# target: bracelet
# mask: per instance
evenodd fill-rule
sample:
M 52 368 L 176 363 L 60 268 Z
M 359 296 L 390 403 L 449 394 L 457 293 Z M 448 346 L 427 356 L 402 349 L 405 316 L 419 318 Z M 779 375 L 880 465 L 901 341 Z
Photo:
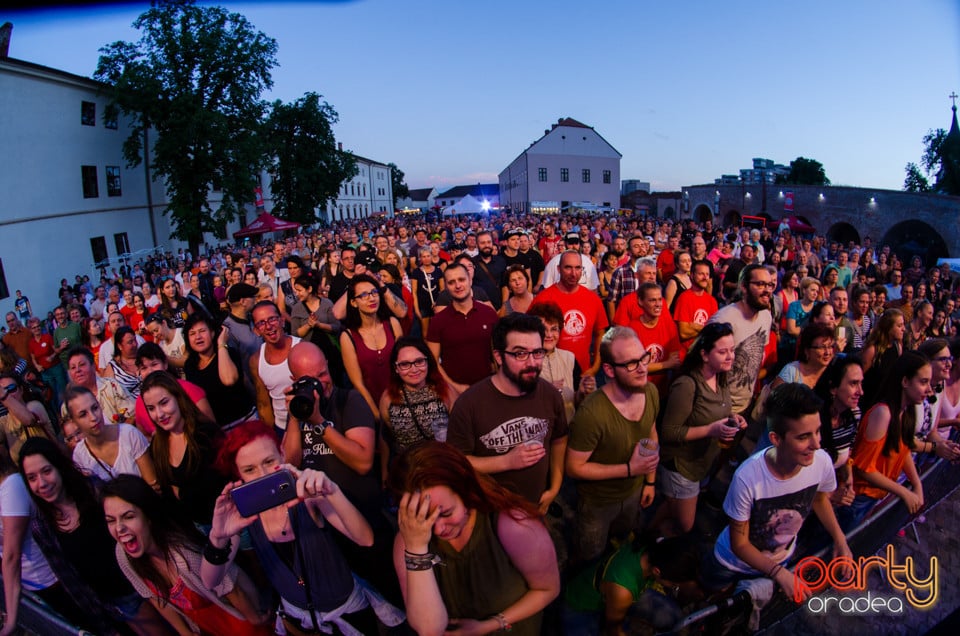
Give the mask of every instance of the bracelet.
M 491 617 L 498 622 L 499 626 L 497 630 L 498 633 L 503 633 L 511 631 L 513 626 L 507 621 L 503 613 L 502 612 L 496 614 Z
M 774 578 L 776 575 L 783 567 L 781 564 L 776 564 L 770 571 L 768 574 L 768 578 Z
M 213 565 L 225 565 L 229 560 L 231 552 L 231 546 L 232 540 L 229 540 L 224 548 L 217 548 L 208 540 L 203 549 L 203 558 Z
M 657 482 L 653 481 L 648 481 L 644 480 L 644 486 L 655 486 Z
M 631 469 L 629 462 L 626 462 L 627 476 L 627 478 L 632 478 Z
M 412 555 L 406 551 L 404 556 L 406 569 L 409 571 L 419 571 L 430 570 L 436 565 L 443 565 L 443 561 L 440 556 L 432 553 L 428 553 L 421 555 Z

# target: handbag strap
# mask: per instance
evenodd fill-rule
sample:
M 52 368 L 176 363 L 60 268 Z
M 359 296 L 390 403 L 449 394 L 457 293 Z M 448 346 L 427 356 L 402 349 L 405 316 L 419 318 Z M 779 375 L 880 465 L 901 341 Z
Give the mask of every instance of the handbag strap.
M 417 416 L 409 401 L 406 389 L 405 387 L 401 387 L 401 391 L 403 396 L 405 406 L 407 407 L 416 428 L 423 438 L 428 441 L 435 439 L 435 435 L 427 433 L 421 425 Z
M 309 611 L 312 623 L 312 630 L 319 631 L 319 625 L 311 593 L 307 568 L 301 544 L 299 540 L 297 531 L 295 529 L 294 534 L 294 544 L 296 556 L 300 570 L 300 576 L 298 582 L 304 587 L 307 603 L 307 610 Z M 299 529 L 299 513 L 296 506 L 289 510 L 293 527 Z

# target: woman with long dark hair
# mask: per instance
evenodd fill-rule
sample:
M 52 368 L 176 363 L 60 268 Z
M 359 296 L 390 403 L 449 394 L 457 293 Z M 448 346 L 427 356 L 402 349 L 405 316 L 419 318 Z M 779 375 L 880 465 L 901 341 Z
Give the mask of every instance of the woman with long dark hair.
M 672 383 L 659 432 L 661 446 L 660 477 L 661 490 L 666 496 L 665 514 L 677 525 L 667 532 L 672 535 L 688 533 L 693 527 L 700 482 L 708 476 L 719 453 L 721 443 L 731 444 L 740 428 L 747 426 L 740 416 L 732 415 L 732 403 L 726 378 L 733 365 L 735 346 L 732 326 L 728 323 L 707 323 L 689 350 L 678 377 Z M 732 416 L 736 424 L 729 422 Z
M 239 352 L 229 347 L 229 328 L 225 325 L 218 327 L 207 314 L 195 313 L 188 318 L 183 330 L 188 353 L 184 368 L 185 379 L 204 390 L 218 425 L 224 429 L 253 416 L 255 406 L 253 398 L 245 388 L 243 381 L 244 371 Z
M 191 301 L 182 295 L 180 287 L 175 279 L 171 277 L 162 277 L 159 284 L 159 294 L 161 301 L 161 306 L 157 309 L 164 314 L 171 323 L 173 328 L 182 328 L 186 320 L 196 309 Z
M 844 532 L 849 532 L 880 499 L 891 493 L 901 498 L 911 514 L 917 513 L 924 505 L 923 486 L 912 457 L 916 427 L 916 406 L 932 393 L 931 382 L 932 370 L 929 360 L 919 352 L 907 351 L 897 360 L 881 387 L 880 399 L 863 415 L 851 456 L 854 473 L 854 487 L 857 494 L 852 504 L 838 511 L 838 519 Z M 905 474 L 912 490 L 897 482 L 901 472 Z
M 489 633 L 506 630 L 518 635 L 539 634 L 543 609 L 560 594 L 560 582 L 555 548 L 535 506 L 473 469 L 467 457 L 448 444 L 431 440 L 410 449 L 397 460 L 390 473 L 390 489 L 399 496 L 399 531 L 394 544 L 394 564 L 406 606 L 409 625 L 418 633 L 439 634 L 453 626 L 465 633 Z
M 55 573 L 74 602 L 84 610 L 82 626 L 98 634 L 118 634 L 122 623 L 138 634 L 168 634 L 166 626 L 154 608 L 140 598 L 119 569 L 115 557 L 115 543 L 110 536 L 100 507 L 88 481 L 54 443 L 43 438 L 32 438 L 23 446 L 20 471 L 38 511 L 31 521 L 32 533 Z
M 336 543 L 336 533 L 359 545 L 370 546 L 373 542 L 373 533 L 368 523 L 339 487 L 326 474 L 309 469 L 301 471 L 285 463 L 273 430 L 258 420 L 242 424 L 229 432 L 218 456 L 218 466 L 238 481 L 227 483 L 217 500 L 201 571 L 202 580 L 207 587 L 214 588 L 221 582 L 225 569 L 235 555 L 240 532 L 248 528 L 252 543 L 267 578 L 281 599 L 281 614 L 287 633 L 298 636 L 336 627 L 341 634 L 374 634 L 378 631 L 371 607 L 381 621 L 392 627 L 402 621 L 402 616 L 364 582 L 354 576 Z M 249 517 L 241 516 L 230 493 L 234 488 L 280 470 L 288 470 L 296 481 L 297 499 L 268 509 Z
M 406 336 L 396 340 L 390 359 L 391 367 L 390 383 L 380 399 L 379 414 L 384 424 L 391 431 L 395 443 L 394 450 L 401 452 L 418 443 L 429 440 L 445 441 L 450 410 L 458 394 L 443 378 L 436 361 L 423 339 Z
M 326 357 L 331 375 L 338 384 L 343 381 L 344 367 L 341 352 L 335 343 L 338 341 L 341 330 L 341 323 L 337 318 L 334 311 L 334 305 L 328 298 L 321 296 L 319 278 L 316 272 L 306 271 L 293 281 L 293 289 L 299 302 L 294 305 L 290 314 L 292 335 L 313 343 L 319 347 Z
M 113 359 L 109 360 L 103 374 L 104 377 L 112 377 L 135 398 L 139 396 L 141 381 L 136 363 L 139 346 L 135 332 L 131 327 L 124 325 L 116 330 L 113 336 L 114 346 L 114 352 Z
M 833 461 L 837 480 L 837 488 L 830 497 L 835 506 L 848 505 L 852 502 L 855 494 L 853 472 L 848 462 L 861 420 L 860 401 L 863 395 L 863 371 L 860 359 L 855 356 L 844 356 L 833 360 L 818 380 L 815 391 L 824 403 L 820 413 L 821 423 L 821 447 L 830 454 Z
M 398 320 L 391 316 L 384 303 L 376 281 L 368 275 L 361 274 L 353 277 L 348 284 L 346 317 L 343 322 L 345 330 L 339 335 L 344 366 L 352 385 L 362 395 L 374 414 L 379 412 L 379 401 L 390 380 L 390 359 L 396 339 L 403 335 Z
M 164 371 L 156 371 L 144 378 L 141 394 L 148 414 L 156 428 L 151 444 L 151 451 L 162 493 L 175 497 L 190 520 L 202 527 L 211 524 L 214 503 L 227 480 L 213 468 L 222 433 L 215 423 L 205 418 L 173 375 Z
M 194 624 L 205 634 L 229 634 L 233 636 L 265 636 L 274 632 L 269 625 L 270 612 L 260 612 L 255 606 L 257 594 L 249 578 L 235 564 L 230 564 L 220 584 L 212 590 L 204 585 L 200 576 L 205 537 L 189 524 L 181 524 L 178 516 L 141 478 L 131 475 L 121 475 L 105 485 L 100 492 L 104 516 L 111 535 L 116 540 L 115 555 L 120 569 L 139 595 L 149 601 L 180 634 L 189 634 Z
M 93 353 L 95 366 L 99 369 L 99 351 L 104 341 L 103 327 L 97 319 L 91 317 L 87 317 L 82 320 L 80 324 L 81 328 L 81 343 Z

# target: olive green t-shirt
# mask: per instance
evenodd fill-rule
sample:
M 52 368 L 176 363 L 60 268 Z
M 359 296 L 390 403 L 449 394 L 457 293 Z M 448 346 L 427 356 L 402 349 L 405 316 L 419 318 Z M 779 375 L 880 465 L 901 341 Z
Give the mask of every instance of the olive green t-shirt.
M 607 465 L 626 464 L 639 440 L 650 436 L 655 423 L 659 405 L 659 396 L 656 388 L 651 382 L 644 387 L 646 402 L 640 421 L 627 420 L 617 409 L 602 390 L 596 391 L 587 397 L 577 410 L 570 428 L 568 448 L 581 452 L 591 452 L 589 461 Z M 635 477 L 604 480 L 580 480 L 577 485 L 579 495 L 586 504 L 601 506 L 623 501 L 636 491 L 642 482 L 642 474 Z

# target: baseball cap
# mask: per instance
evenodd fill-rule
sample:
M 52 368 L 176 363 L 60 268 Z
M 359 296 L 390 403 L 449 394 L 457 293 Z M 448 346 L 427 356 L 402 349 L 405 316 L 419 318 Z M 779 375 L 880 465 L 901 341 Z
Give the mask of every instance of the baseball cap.
M 226 298 L 229 303 L 235 303 L 246 298 L 255 298 L 258 292 L 257 288 L 248 284 L 240 282 L 231 286 L 227 292 Z
M 570 232 L 565 235 L 565 243 L 574 243 L 578 244 L 582 242 L 578 232 Z

